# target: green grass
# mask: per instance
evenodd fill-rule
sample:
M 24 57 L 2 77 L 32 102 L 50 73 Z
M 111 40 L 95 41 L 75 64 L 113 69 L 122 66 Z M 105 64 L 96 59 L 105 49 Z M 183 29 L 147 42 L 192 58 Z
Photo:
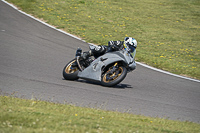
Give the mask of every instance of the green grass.
M 127 36 L 135 37 L 138 42 L 136 60 L 161 69 L 169 71 L 176 74 L 184 75 L 198 79 L 200 79 L 200 11 L 200 0 L 130 0 L 70 0 L 6 0 L 13 3 L 26 12 L 44 20 L 48 23 L 86 40 L 88 42 L 100 45 L 105 44 L 110 40 L 122 40 Z
M 11 97 L 5 96 L 0 96 L 0 133 L 14 133 L 45 132 L 49 133 L 53 132 L 60 133 L 58 132 L 75 133 L 90 133 L 94 132 L 107 133 L 144 133 L 196 133 L 200 132 L 200 125 L 196 123 L 188 122 L 174 121 L 165 119 L 157 118 L 152 118 L 139 115 L 135 115 L 126 113 L 122 113 L 109 111 L 104 111 L 100 109 L 92 109 L 88 108 L 76 107 L 72 105 L 57 104 L 49 102 L 42 101 L 36 100 L 28 100 Z

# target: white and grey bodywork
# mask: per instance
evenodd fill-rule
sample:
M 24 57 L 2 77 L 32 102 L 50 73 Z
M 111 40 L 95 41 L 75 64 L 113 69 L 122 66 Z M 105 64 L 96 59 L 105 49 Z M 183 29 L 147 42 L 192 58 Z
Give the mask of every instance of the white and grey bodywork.
M 104 68 L 108 65 L 117 62 L 122 62 L 129 72 L 135 69 L 136 68 L 136 64 L 134 58 L 128 51 L 124 50 L 120 50 L 120 51 L 109 52 L 101 56 L 96 59 L 86 68 L 82 71 L 79 71 L 78 73 L 78 77 L 82 78 L 87 79 L 98 81 L 101 81 L 102 72 L 103 68 Z M 135 55 L 134 53 L 133 55 Z

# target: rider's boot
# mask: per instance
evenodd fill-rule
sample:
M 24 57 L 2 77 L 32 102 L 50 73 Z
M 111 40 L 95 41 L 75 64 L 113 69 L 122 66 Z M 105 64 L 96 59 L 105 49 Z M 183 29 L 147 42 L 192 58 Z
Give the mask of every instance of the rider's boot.
M 86 60 L 92 55 L 91 50 L 90 51 L 84 52 L 83 53 L 81 56 L 84 60 Z
M 76 52 L 76 57 L 79 56 L 81 56 L 82 50 L 81 48 L 78 48 Z

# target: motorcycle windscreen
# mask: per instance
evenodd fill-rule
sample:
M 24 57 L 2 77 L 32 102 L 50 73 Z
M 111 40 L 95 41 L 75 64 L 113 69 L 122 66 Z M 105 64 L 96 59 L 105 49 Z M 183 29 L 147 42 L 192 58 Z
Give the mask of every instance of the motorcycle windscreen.
M 135 58 L 136 52 L 136 48 L 131 54 L 133 58 Z

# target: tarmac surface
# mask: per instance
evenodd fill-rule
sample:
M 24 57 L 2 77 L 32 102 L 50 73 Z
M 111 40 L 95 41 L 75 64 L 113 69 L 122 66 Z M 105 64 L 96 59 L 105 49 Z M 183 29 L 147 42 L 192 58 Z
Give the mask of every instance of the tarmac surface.
M 22 98 L 30 99 L 34 98 L 47 101 L 73 104 L 78 106 L 93 107 L 109 110 L 139 114 L 147 116 L 166 118 L 174 120 L 189 121 L 200 123 L 200 83 L 172 76 L 155 71 L 138 64 L 136 70 L 128 74 L 124 81 L 114 87 L 104 87 L 97 83 L 85 80 L 71 81 L 64 80 L 62 76 L 62 72 L 65 65 L 74 58 L 77 47 L 79 47 L 86 51 L 88 50 L 88 44 L 82 41 L 62 33 L 43 24 L 19 12 L 1 1 L 0 2 L 0 91 L 1 95 L 13 95 Z

